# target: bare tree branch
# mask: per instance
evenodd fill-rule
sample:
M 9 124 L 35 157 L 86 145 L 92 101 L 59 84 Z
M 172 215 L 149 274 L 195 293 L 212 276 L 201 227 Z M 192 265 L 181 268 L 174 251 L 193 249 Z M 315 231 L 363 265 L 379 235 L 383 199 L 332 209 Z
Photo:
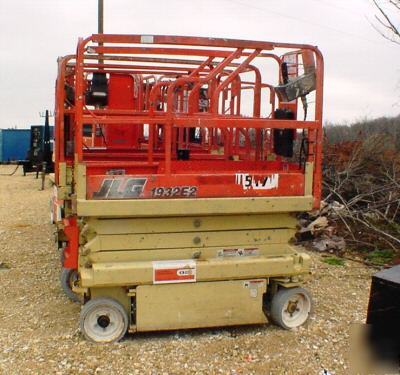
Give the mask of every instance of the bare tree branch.
M 396 8 L 400 10 L 400 1 L 390 0 L 389 1 L 389 3 L 396 7 Z
M 392 34 L 392 36 L 388 36 L 377 27 L 373 24 L 371 24 L 378 33 L 386 39 L 397 44 L 400 44 L 400 30 L 395 25 L 392 20 L 387 13 L 379 4 L 377 0 L 372 0 L 378 10 L 381 16 L 375 15 L 375 18 L 379 23 L 381 25 Z M 400 10 L 400 1 L 396 0 L 389 0 L 389 3 L 397 9 Z

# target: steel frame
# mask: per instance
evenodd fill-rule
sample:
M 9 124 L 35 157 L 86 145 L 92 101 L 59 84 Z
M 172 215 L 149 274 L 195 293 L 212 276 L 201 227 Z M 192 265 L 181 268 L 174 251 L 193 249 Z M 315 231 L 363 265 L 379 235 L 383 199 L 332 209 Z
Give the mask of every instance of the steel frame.
M 56 93 L 56 162 L 85 163 L 89 166 L 112 158 L 113 151 L 88 150 L 82 135 L 83 124 L 108 126 L 148 124 L 148 140 L 141 143 L 140 149 L 120 151 L 115 161 L 118 166 L 129 160 L 128 165 L 142 167 L 147 162 L 148 166 L 159 166 L 158 170 L 153 168 L 151 174 L 161 173 L 166 176 L 176 174 L 176 148 L 191 148 L 191 160 L 196 171 L 196 160 L 219 160 L 225 162 L 226 170 L 232 170 L 232 158 L 243 160 L 267 163 L 268 157 L 272 153 L 270 136 L 273 129 L 289 129 L 306 130 L 309 147 L 307 162 L 313 163 L 313 185 L 314 207 L 319 206 L 321 185 L 321 159 L 323 79 L 323 58 L 318 48 L 310 45 L 174 36 L 108 35 L 101 34 L 79 40 L 77 54 L 67 56 L 59 61 L 59 74 Z M 315 118 L 309 121 L 273 119 L 274 108 L 297 108 L 297 104 L 280 102 L 277 97 L 272 83 L 264 82 L 260 69 L 257 64 L 260 60 L 271 59 L 278 64 L 278 83 L 282 81 L 281 70 L 282 56 L 275 54 L 275 50 L 300 54 L 303 50 L 312 52 L 316 60 L 316 71 Z M 146 84 L 143 108 L 138 110 L 130 109 L 87 108 L 84 99 L 88 74 L 95 72 L 141 75 Z M 65 116 L 69 116 L 73 129 L 75 158 L 65 156 Z M 242 92 L 249 89 L 253 94 L 253 112 L 251 117 L 241 116 Z M 207 86 L 209 95 L 209 110 L 201 113 L 198 106 L 199 92 L 202 86 Z M 262 89 L 269 89 L 269 101 L 272 109 L 269 117 L 261 117 Z M 190 127 L 196 127 L 202 135 L 202 145 L 189 145 L 188 132 Z M 65 105 L 65 84 L 68 80 L 75 89 L 75 105 Z M 282 161 L 281 167 L 270 172 L 282 172 L 289 169 L 294 173 L 304 174 L 304 170 L 295 170 L 290 162 Z M 241 75 L 253 71 L 255 81 L 241 79 Z M 251 142 L 249 133 L 255 132 L 255 144 Z M 229 94 L 231 98 L 228 107 L 224 106 Z M 252 173 L 261 172 L 256 168 L 250 167 Z M 162 100 L 161 109 L 156 104 Z M 213 174 L 212 167 L 206 174 Z M 244 136 L 244 145 L 239 144 Z M 180 101 L 181 107 L 175 105 Z

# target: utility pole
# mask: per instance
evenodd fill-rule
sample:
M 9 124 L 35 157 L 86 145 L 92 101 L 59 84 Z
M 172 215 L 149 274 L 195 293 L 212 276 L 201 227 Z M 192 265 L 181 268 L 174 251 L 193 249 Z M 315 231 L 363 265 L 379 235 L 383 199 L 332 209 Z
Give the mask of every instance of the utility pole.
M 50 171 L 52 167 L 52 155 L 51 144 L 50 123 L 49 118 L 54 117 L 54 113 L 50 113 L 49 109 L 44 111 L 46 112 L 41 112 L 39 113 L 40 117 L 44 117 L 45 118 L 45 122 L 43 134 L 43 143 L 41 147 L 42 151 L 42 158 L 41 162 L 46 164 L 46 168 L 45 169 L 46 173 Z
M 104 32 L 104 0 L 98 0 L 98 34 L 103 34 Z M 98 63 L 103 65 L 104 61 L 101 57 L 101 54 L 99 54 L 99 58 Z M 103 43 L 101 42 L 97 44 L 99 45 L 99 47 L 103 46 Z
M 104 30 L 104 1 L 102 0 L 98 0 L 98 32 L 99 34 L 103 34 Z
M 47 163 L 47 166 L 50 166 L 52 159 L 50 136 L 49 112 L 47 109 L 45 112 L 45 118 L 44 135 L 43 156 L 43 162 Z

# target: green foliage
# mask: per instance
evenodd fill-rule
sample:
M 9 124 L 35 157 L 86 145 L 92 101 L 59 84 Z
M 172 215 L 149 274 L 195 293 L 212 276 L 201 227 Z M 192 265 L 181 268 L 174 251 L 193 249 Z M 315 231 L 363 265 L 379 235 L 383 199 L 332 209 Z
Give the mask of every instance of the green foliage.
M 367 259 L 373 264 L 378 265 L 383 265 L 391 262 L 393 259 L 395 255 L 394 251 L 387 249 L 383 249 L 385 250 L 375 250 L 371 252 L 367 255 Z
M 333 256 L 325 258 L 322 261 L 327 264 L 337 266 L 344 266 L 345 262 L 343 258 L 340 258 Z

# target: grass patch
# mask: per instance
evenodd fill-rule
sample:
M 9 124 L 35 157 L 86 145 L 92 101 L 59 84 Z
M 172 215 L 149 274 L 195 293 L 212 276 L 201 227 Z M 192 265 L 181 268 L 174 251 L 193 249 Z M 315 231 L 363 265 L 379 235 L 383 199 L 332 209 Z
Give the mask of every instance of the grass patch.
M 330 257 L 324 258 L 322 261 L 327 264 L 337 266 L 344 266 L 345 262 L 344 259 L 332 256 Z
M 375 250 L 371 252 L 367 255 L 367 258 L 372 264 L 382 266 L 388 263 L 391 263 L 394 257 L 394 251 L 387 249 L 383 249 L 385 250 Z

